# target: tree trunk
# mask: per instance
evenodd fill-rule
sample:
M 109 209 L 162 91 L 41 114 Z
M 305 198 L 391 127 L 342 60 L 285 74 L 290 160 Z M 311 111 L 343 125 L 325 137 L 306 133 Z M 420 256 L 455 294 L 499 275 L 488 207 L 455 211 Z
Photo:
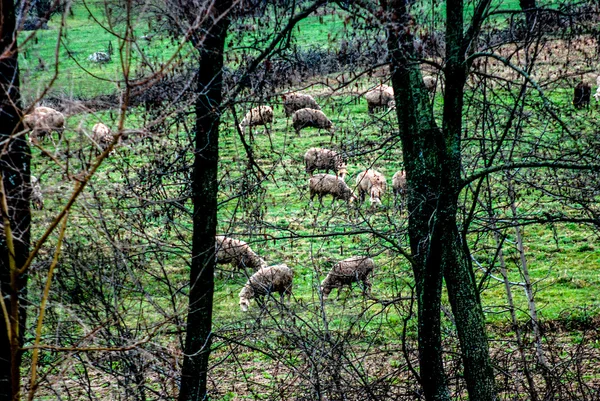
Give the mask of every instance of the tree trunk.
M 457 203 L 462 184 L 461 173 L 461 144 L 463 93 L 467 69 L 463 33 L 463 0 L 449 0 L 447 6 L 447 24 L 446 87 L 443 126 L 441 130 L 436 126 L 428 93 L 424 86 L 410 31 L 411 20 L 407 10 L 408 0 L 383 1 L 382 4 L 388 11 L 388 49 L 391 57 L 392 83 L 396 99 L 399 128 L 404 157 L 409 197 L 409 235 L 418 300 L 419 320 L 418 327 L 421 383 L 427 400 L 450 400 L 443 366 L 440 323 L 442 277 L 446 277 L 446 283 L 456 322 L 465 368 L 465 379 L 471 400 L 495 400 L 494 377 L 490 362 L 483 313 L 467 247 L 460 235 L 457 224 Z
M 11 0 L 2 0 L 0 32 L 0 141 L 3 145 L 0 156 L 0 169 L 5 194 L 0 194 L 0 200 L 6 204 L 1 208 L 3 228 L 0 232 L 0 290 L 6 307 L 4 311 L 0 310 L 0 400 L 15 400 L 19 399 L 20 383 L 21 348 L 26 317 L 24 305 L 26 290 L 27 275 L 18 271 L 24 264 L 29 253 L 30 231 L 30 211 L 29 207 L 30 193 L 30 149 L 24 136 L 15 137 L 15 133 L 21 130 L 18 59 L 15 26 L 15 3 Z M 10 327 L 6 327 L 7 320 Z
M 381 1 L 388 12 L 388 48 L 391 60 L 392 76 L 392 83 L 398 108 L 396 108 L 405 163 L 409 196 L 408 200 L 409 216 L 409 235 L 418 302 L 418 339 L 421 383 L 426 400 L 450 400 L 443 364 L 443 355 L 440 324 L 442 283 L 443 272 L 441 268 L 440 253 L 432 252 L 430 240 L 430 218 L 437 208 L 437 199 L 436 190 L 439 186 L 439 164 L 437 151 L 441 133 L 435 123 L 428 93 L 424 86 L 421 73 L 415 56 L 412 36 L 402 26 L 408 26 L 407 0 Z
M 215 240 L 217 220 L 217 191 L 218 145 L 222 95 L 222 72 L 224 47 L 229 21 L 228 16 L 221 16 L 230 7 L 230 1 L 217 2 L 214 12 L 217 22 L 209 21 L 210 26 L 206 31 L 206 37 L 195 40 L 200 56 L 200 66 L 198 76 L 198 85 L 199 97 L 196 103 L 196 134 L 194 168 L 192 180 L 193 200 L 194 204 L 192 258 L 190 277 L 189 307 L 186 332 L 185 352 L 179 398 L 180 401 L 208 399 L 207 392 L 207 377 L 211 340 L 215 261 Z

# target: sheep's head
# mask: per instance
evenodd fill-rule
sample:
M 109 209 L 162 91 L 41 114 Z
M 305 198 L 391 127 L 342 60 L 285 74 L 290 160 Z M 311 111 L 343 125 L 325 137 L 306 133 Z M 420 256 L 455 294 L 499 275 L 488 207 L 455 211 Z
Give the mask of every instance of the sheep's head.
M 243 312 L 247 312 L 250 302 L 247 298 L 240 296 L 240 300 L 239 303 L 240 307 Z
M 323 295 L 323 299 L 327 299 L 332 290 L 332 288 L 327 286 L 322 285 L 321 284 L 320 289 Z

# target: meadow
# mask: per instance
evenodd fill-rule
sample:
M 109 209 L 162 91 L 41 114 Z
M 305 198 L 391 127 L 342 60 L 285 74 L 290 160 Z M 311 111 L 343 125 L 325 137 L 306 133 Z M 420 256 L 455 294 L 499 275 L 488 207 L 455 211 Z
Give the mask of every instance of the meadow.
M 332 346 L 336 339 L 352 353 L 350 367 L 369 360 L 365 374 L 408 374 L 400 353 L 407 336 L 414 353 L 416 316 L 411 304 L 414 282 L 410 265 L 396 248 L 409 249 L 407 226 L 410 211 L 399 207 L 391 192 L 391 176 L 404 166 L 393 110 L 369 115 L 363 92 L 386 79 L 386 68 L 355 78 L 353 86 L 332 90 L 328 83 L 344 81 L 344 70 L 297 85 L 314 96 L 336 127 L 335 134 L 310 128 L 297 137 L 276 93 L 267 99 L 254 99 L 249 91 L 235 109 L 239 120 L 250 106 L 267 102 L 275 108 L 275 119 L 267 134 L 254 127 L 254 141 L 250 143 L 256 165 L 251 167 L 230 110 L 224 114 L 220 128 L 218 233 L 243 239 L 270 264 L 285 263 L 294 270 L 294 293 L 291 303 L 279 310 L 271 300 L 268 311 L 261 311 L 254 302 L 248 313 L 240 312 L 237 295 L 251 272 L 239 272 L 222 265 L 216 275 L 213 318 L 215 335 L 214 376 L 231 379 L 213 382 L 223 400 L 261 397 L 254 392 L 269 386 L 274 377 L 282 381 L 299 374 L 296 368 L 312 364 L 310 347 Z M 80 200 L 70 212 L 63 259 L 52 306 L 54 314 L 46 332 L 48 339 L 69 330 L 85 338 L 89 330 L 84 305 L 104 300 L 97 319 L 117 322 L 128 334 L 154 330 L 153 342 L 179 358 L 184 324 L 192 236 L 189 176 L 192 161 L 193 117 L 175 113 L 161 116 L 161 112 L 138 104 L 126 110 L 125 129 L 138 130 L 104 161 Z M 97 2 L 86 6 L 76 4 L 65 18 L 64 33 L 57 45 L 60 17 L 52 19 L 47 30 L 35 31 L 35 38 L 26 42 L 20 55 L 21 89 L 26 106 L 35 101 L 57 74 L 44 103 L 61 99 L 79 103 L 122 90 L 119 41 L 102 26 L 104 8 Z M 599 274 L 600 258 L 596 232 L 591 226 L 575 223 L 528 224 L 520 227 L 539 316 L 544 325 L 564 328 L 592 326 L 600 314 Z M 63 139 L 54 139 L 32 149 L 32 173 L 41 179 L 45 200 L 45 209 L 33 212 L 32 237 L 36 240 L 68 198 L 78 172 L 87 170 L 99 151 L 89 139 L 92 125 L 100 120 L 115 130 L 120 116 L 117 103 L 113 109 L 82 109 L 69 115 Z M 348 205 L 341 201 L 309 202 L 303 154 L 310 147 L 336 148 L 348 157 L 348 184 L 352 186 L 358 172 L 374 167 L 388 178 L 388 190 L 381 208 L 370 209 L 369 204 Z M 364 298 L 358 287 L 322 301 L 317 288 L 334 261 L 357 255 L 370 255 L 376 262 L 371 296 Z M 345 13 L 339 11 L 307 18 L 295 29 L 293 42 L 296 47 L 334 49 L 340 40 L 357 34 L 358 28 L 347 24 Z M 512 330 L 503 282 L 484 279 L 481 293 L 491 339 L 501 338 Z M 598 110 L 574 110 L 570 104 L 571 93 L 567 80 L 556 80 L 544 93 L 587 142 L 593 141 L 594 129 L 589 117 Z M 166 36 L 147 41 L 137 40 L 132 59 L 134 75 L 148 73 L 147 63 L 159 65 L 172 58 L 178 43 Z M 488 133 L 479 120 L 479 109 L 467 109 L 464 147 L 466 176 L 482 167 L 478 147 Z M 491 235 L 474 230 L 468 236 L 481 269 L 474 264 L 476 277 L 482 279 L 497 246 Z M 528 216 L 542 216 L 561 207 L 551 195 L 541 192 L 518 198 L 518 208 Z M 515 229 L 507 227 L 504 245 L 510 281 L 522 281 Z M 32 299 L 39 297 L 46 264 L 56 242 L 55 236 L 43 249 L 32 276 Z M 523 126 L 523 137 L 538 137 L 540 126 L 545 123 L 545 139 L 564 135 L 536 116 Z M 496 210 L 506 220 L 510 210 L 504 198 L 505 175 L 493 174 Z M 525 293 L 517 286 L 513 287 L 518 319 L 525 328 L 529 320 Z M 86 59 L 93 51 L 106 51 L 110 42 L 117 52 L 110 63 L 96 64 Z M 260 32 L 233 47 L 229 69 L 237 67 L 235 52 L 259 42 Z M 442 118 L 442 84 L 432 98 L 437 119 Z M 583 77 L 593 76 L 584 60 L 571 63 Z M 192 49 L 185 44 L 177 62 L 186 63 L 193 58 Z M 499 103 L 511 99 L 509 90 L 499 88 L 494 99 Z M 141 18 L 134 33 L 138 36 L 147 34 L 149 24 Z M 452 314 L 445 313 L 444 329 L 453 337 Z M 472 193 L 465 189 L 463 218 L 468 214 Z M 517 0 L 496 5 L 509 10 L 519 7 Z M 499 63 L 489 65 L 499 77 L 506 73 Z M 551 64 L 537 75 L 541 79 L 554 71 Z M 537 98 L 529 105 L 534 114 L 543 102 Z M 565 342 L 578 342 L 576 330 Z M 479 206 L 477 216 L 484 222 L 485 211 Z

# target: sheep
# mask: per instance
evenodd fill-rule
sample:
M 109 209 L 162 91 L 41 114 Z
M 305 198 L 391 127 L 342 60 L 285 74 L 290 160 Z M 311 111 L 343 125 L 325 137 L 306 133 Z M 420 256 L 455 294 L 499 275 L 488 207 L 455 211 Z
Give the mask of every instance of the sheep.
M 258 255 L 251 249 L 247 243 L 241 240 L 223 236 L 216 236 L 215 241 L 215 250 L 216 260 L 218 264 L 233 264 L 238 270 L 245 270 L 245 268 L 250 268 L 254 270 L 258 270 L 263 267 L 267 266 L 265 260 Z
M 385 191 L 387 183 L 385 177 L 379 172 L 375 170 L 369 169 L 358 174 L 356 178 L 356 185 L 358 189 L 360 202 L 364 202 L 365 196 L 368 193 L 370 197 L 371 206 L 375 206 L 376 204 L 381 205 L 381 198 Z
M 31 183 L 31 193 L 30 198 L 34 209 L 39 210 L 43 210 L 43 196 L 41 188 L 39 181 L 35 176 L 31 175 L 30 179 Z
M 318 196 L 320 204 L 322 205 L 322 198 L 326 195 L 332 195 L 333 197 L 332 204 L 337 199 L 345 200 L 351 204 L 356 198 L 349 186 L 340 178 L 329 174 L 317 174 L 309 178 L 308 185 L 309 183 L 310 201 L 312 202 L 316 194 Z
M 288 295 L 288 303 L 292 293 L 293 271 L 285 264 L 280 264 L 262 268 L 252 275 L 248 280 L 242 289 L 239 294 L 239 304 L 242 311 L 246 312 L 249 306 L 250 300 L 255 298 L 262 309 L 264 305 L 264 297 L 276 292 L 280 293 L 280 300 L 283 304 L 284 299 L 284 295 Z
M 111 61 L 111 55 L 106 52 L 102 52 L 98 51 L 100 52 L 95 52 L 91 54 L 88 58 L 89 61 L 96 63 L 107 63 Z
M 594 97 L 597 103 L 598 102 L 600 101 L 600 74 L 596 79 L 597 89 L 595 95 L 594 93 Z
M 363 256 L 355 256 L 341 261 L 335 264 L 331 269 L 326 277 L 322 282 L 320 288 L 325 300 L 334 288 L 338 288 L 338 297 L 343 286 L 347 286 L 351 289 L 353 282 L 363 282 L 363 295 L 371 292 L 371 284 L 368 278 L 369 274 L 375 269 L 375 263 L 371 258 Z
M 401 205 L 404 206 L 404 198 L 406 194 L 407 184 L 406 177 L 406 173 L 403 171 L 397 171 L 392 178 L 392 184 L 395 202 L 396 202 L 399 196 L 401 199 Z
M 110 129 L 104 124 L 99 122 L 94 125 L 92 129 L 92 139 L 95 143 L 99 144 L 102 149 L 104 149 L 113 141 L 113 136 Z
M 321 107 L 319 106 L 311 95 L 299 93 L 291 93 L 282 95 L 283 104 L 286 117 L 290 116 L 296 111 L 301 109 L 306 108 L 317 110 L 321 110 Z
M 333 123 L 329 119 L 322 111 L 308 108 L 303 108 L 294 112 L 292 119 L 294 129 L 297 135 L 300 136 L 300 130 L 307 127 L 312 127 L 322 129 L 327 129 L 331 132 L 332 136 L 334 131 Z
M 575 108 L 581 108 L 588 107 L 590 102 L 591 90 L 591 86 L 583 81 L 578 83 L 574 89 L 574 93 L 573 104 Z
M 436 78 L 432 76 L 428 75 L 427 75 L 423 77 L 423 81 L 426 88 L 429 92 L 434 92 L 436 88 L 437 82 Z
M 332 150 L 321 148 L 311 148 L 305 153 L 304 157 L 306 172 L 311 176 L 315 170 L 322 169 L 328 172 L 331 170 L 335 171 L 337 176 L 343 180 L 347 173 L 346 165 L 341 155 Z
M 367 101 L 369 114 L 373 114 L 374 111 L 379 108 L 388 107 L 388 109 L 392 109 L 395 105 L 393 88 L 383 84 L 381 84 L 376 87 L 365 94 L 365 98 Z
M 49 107 L 40 106 L 35 108 L 32 112 L 24 116 L 23 123 L 25 128 L 32 131 L 30 137 L 30 141 L 36 145 L 38 142 L 38 138 L 40 139 L 48 135 L 53 131 L 62 132 L 64 128 L 65 118 L 61 112 Z
M 239 125 L 240 130 L 245 134 L 245 128 L 250 126 L 250 137 L 253 141 L 252 127 L 262 125 L 265 127 L 265 133 L 267 130 L 266 125 L 273 123 L 273 109 L 269 106 L 259 106 L 254 108 L 247 112 L 244 118 Z

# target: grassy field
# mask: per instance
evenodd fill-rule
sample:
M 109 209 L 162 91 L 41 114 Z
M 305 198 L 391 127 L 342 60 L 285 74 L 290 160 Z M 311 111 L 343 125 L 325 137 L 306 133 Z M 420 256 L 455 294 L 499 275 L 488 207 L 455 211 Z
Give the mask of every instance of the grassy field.
M 314 129 L 305 129 L 298 138 L 280 106 L 275 103 L 275 120 L 268 135 L 256 128 L 252 147 L 257 164 L 268 176 L 262 181 L 248 169 L 247 157 L 229 112 L 225 113 L 221 127 L 220 150 L 219 232 L 245 240 L 271 264 L 286 263 L 294 270 L 294 296 L 289 307 L 295 320 L 273 308 L 273 333 L 261 338 L 270 326 L 256 322 L 260 311 L 253 302 L 247 315 L 238 308 L 238 294 L 247 277 L 239 272 L 230 277 L 227 266 L 217 275 L 214 312 L 215 332 L 233 335 L 242 331 L 256 347 L 273 347 L 273 342 L 290 341 L 276 336 L 284 329 L 315 336 L 327 330 L 350 339 L 366 354 L 374 347 L 384 354 L 401 343 L 401 326 L 407 315 L 409 300 L 389 305 L 386 301 L 411 295 L 413 280 L 410 265 L 394 248 L 395 243 L 407 249 L 407 211 L 396 208 L 391 192 L 391 176 L 404 166 L 399 142 L 393 137 L 395 120 L 393 113 L 368 114 L 365 99 L 347 91 L 330 93 L 326 86 L 318 83 L 309 88 L 337 128 L 334 135 Z M 191 234 L 191 204 L 185 183 L 191 167 L 190 136 L 193 120 L 155 125 L 152 131 L 123 145 L 102 165 L 80 203 L 72 210 L 66 242 L 98 253 L 98 261 L 90 257 L 88 269 L 99 271 L 90 281 L 113 275 L 123 281 L 123 294 L 129 294 L 121 307 L 131 320 L 150 325 L 168 318 L 178 326 L 185 315 Z M 535 224 L 522 227 L 526 258 L 533 281 L 538 311 L 544 321 L 590 320 L 599 315 L 600 300 L 598 268 L 600 259 L 596 233 L 587 226 L 571 223 L 552 226 Z M 94 51 L 105 51 L 110 41 L 117 50 L 119 42 L 94 22 L 81 5 L 65 20 L 68 28 L 58 48 L 59 62 L 58 75 L 50 92 L 76 100 L 116 92 L 121 68 L 116 56 L 110 64 L 96 65 L 86 59 Z M 45 145 L 56 160 L 43 156 L 39 149 L 33 149 L 32 171 L 44 185 L 46 208 L 33 214 L 33 237 L 37 239 L 75 183 L 66 179 L 67 173 L 87 168 L 96 153 L 87 136 L 95 122 L 101 121 L 114 128 L 118 114 L 115 109 L 90 113 L 76 113 L 68 117 L 65 143 Z M 386 175 L 390 188 L 380 209 L 370 210 L 367 203 L 357 208 L 325 198 L 323 206 L 309 200 L 302 156 L 309 147 L 333 147 L 348 153 L 348 184 L 352 184 L 359 171 L 372 167 Z M 357 288 L 338 297 L 335 291 L 322 310 L 317 288 L 335 259 L 371 254 L 378 266 L 372 278 L 372 298 L 364 300 Z M 52 78 L 59 20 L 53 19 L 47 31 L 39 31 L 20 54 L 23 98 L 30 102 Z M 343 14 L 308 17 L 295 31 L 296 45 L 334 47 L 337 40 L 347 34 Z M 492 333 L 501 332 L 509 323 L 504 284 L 490 279 L 481 295 Z M 477 157 L 480 128 L 476 109 L 466 112 L 465 164 L 471 171 L 481 167 Z M 134 66 L 141 68 L 142 54 L 156 64 L 171 58 L 174 44 L 164 38 L 144 44 L 134 58 Z M 518 209 L 532 215 L 542 215 L 558 206 L 549 196 L 532 194 L 519 198 Z M 504 250 L 511 281 L 521 281 L 514 229 L 508 230 Z M 472 233 L 473 254 L 483 265 L 493 257 L 493 238 Z M 586 113 L 564 107 L 562 116 L 585 134 L 594 129 Z M 125 128 L 144 128 L 155 115 L 140 107 L 129 109 Z M 570 91 L 559 83 L 545 94 L 556 104 L 569 105 Z M 527 301 L 519 286 L 513 288 L 520 321 L 527 322 Z M 131 264 L 112 257 L 111 251 L 118 248 L 127 250 Z M 376 77 L 358 80 L 357 93 L 378 82 Z M 249 352 L 238 356 L 262 365 L 261 354 Z M 536 136 L 540 120 L 524 127 L 525 135 Z M 494 175 L 497 191 L 502 196 L 504 175 Z M 518 0 L 496 4 L 505 9 L 518 8 Z M 408 323 L 408 337 L 415 340 L 414 317 Z M 509 214 L 504 198 L 498 198 L 498 211 Z M 178 342 L 170 333 L 159 340 L 166 345 Z M 224 357 L 226 346 L 217 341 L 217 358 Z M 441 96 L 435 97 L 435 112 L 441 114 Z M 52 247 L 45 247 L 41 258 L 49 257 Z M 237 109 L 238 118 L 245 112 L 246 104 Z M 100 7 L 91 10 L 102 21 Z M 447 331 L 453 331 L 449 320 L 443 320 Z M 135 34 L 146 34 L 141 23 Z M 506 93 L 498 95 L 501 100 L 510 99 Z M 247 190 L 248 196 L 238 197 L 241 190 Z M 551 127 L 547 135 L 559 135 Z M 390 357 L 389 367 L 399 363 Z M 61 295 L 63 302 L 74 295 Z M 256 338 L 246 333 L 256 329 Z

